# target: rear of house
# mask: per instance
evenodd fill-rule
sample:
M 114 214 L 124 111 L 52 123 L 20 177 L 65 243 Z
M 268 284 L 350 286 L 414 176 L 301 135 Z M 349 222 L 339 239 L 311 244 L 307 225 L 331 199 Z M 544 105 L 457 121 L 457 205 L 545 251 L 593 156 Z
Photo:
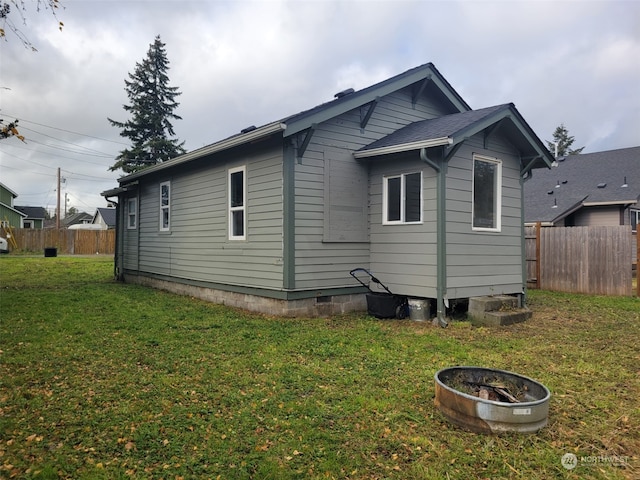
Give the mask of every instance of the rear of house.
M 331 102 L 263 126 L 244 129 L 240 134 L 120 179 L 120 186 L 102 194 L 109 199 L 118 198 L 116 273 L 121 278 L 252 310 L 284 315 L 318 315 L 365 309 L 364 288 L 348 275 L 351 268 L 362 267 L 372 270 L 394 293 L 434 300 L 442 317 L 449 301 L 479 295 L 522 294 L 526 280 L 523 270 L 522 183 L 532 169 L 550 165 L 551 156 L 511 103 L 473 111 L 431 64 L 426 64 L 357 92 L 350 90 L 338 93 Z

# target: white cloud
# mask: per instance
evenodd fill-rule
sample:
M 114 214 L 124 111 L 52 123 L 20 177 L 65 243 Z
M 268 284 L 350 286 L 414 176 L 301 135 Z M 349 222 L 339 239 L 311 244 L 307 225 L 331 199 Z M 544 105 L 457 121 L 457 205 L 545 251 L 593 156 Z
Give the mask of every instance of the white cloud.
M 636 88 L 640 81 L 640 32 L 637 27 L 640 3 L 627 1 L 467 1 L 381 0 L 372 1 L 288 0 L 240 1 L 66 0 L 58 18 L 65 23 L 62 33 L 47 13 L 29 15 L 26 30 L 40 51 L 34 55 L 11 39 L 1 44 L 0 85 L 12 90 L 0 90 L 0 115 L 12 114 L 45 126 L 23 123 L 36 131 L 26 146 L 0 144 L 0 173 L 3 182 L 19 193 L 18 204 L 49 205 L 58 165 L 69 177 L 65 187 L 76 207 L 90 212 L 106 203 L 98 193 L 116 185 L 117 173 L 106 171 L 124 145 L 113 142 L 124 141 L 106 119 L 127 119 L 121 105 L 128 102 L 124 90 L 124 79 L 144 57 L 155 36 L 160 34 L 170 61 L 169 80 L 182 91 L 176 113 L 184 118 L 173 125 L 190 150 L 209 144 L 252 124 L 260 125 L 331 100 L 336 92 L 351 87 L 359 89 L 426 62 L 432 62 L 474 109 L 512 101 L 544 141 L 562 121 L 589 152 L 638 145 L 640 101 Z M 77 144 L 97 151 L 78 153 Z

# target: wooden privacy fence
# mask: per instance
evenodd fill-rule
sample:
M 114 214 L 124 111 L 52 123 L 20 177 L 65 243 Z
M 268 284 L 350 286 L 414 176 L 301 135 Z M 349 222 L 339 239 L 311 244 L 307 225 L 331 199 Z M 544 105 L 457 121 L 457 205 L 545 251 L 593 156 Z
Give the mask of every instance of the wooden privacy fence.
M 630 226 L 559 227 L 525 227 L 525 246 L 527 266 L 527 283 L 529 287 L 574 293 L 629 296 L 633 295 L 632 280 L 633 251 L 637 248 Z
M 78 255 L 97 254 L 115 254 L 115 230 L 79 230 L 57 229 L 13 229 L 13 235 L 17 246 L 14 250 L 26 252 L 43 252 L 45 248 L 57 248 L 57 254 L 74 254 Z

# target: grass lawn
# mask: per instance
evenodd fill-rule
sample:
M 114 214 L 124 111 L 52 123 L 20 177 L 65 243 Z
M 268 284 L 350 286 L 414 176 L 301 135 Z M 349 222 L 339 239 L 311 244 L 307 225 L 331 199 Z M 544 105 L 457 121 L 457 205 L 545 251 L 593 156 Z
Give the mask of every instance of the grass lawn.
M 218 479 L 465 479 L 640 478 L 640 298 L 583 297 L 532 290 L 529 301 L 535 316 L 526 323 L 493 329 L 476 328 L 459 321 L 442 330 L 427 322 L 379 321 L 363 314 L 327 318 L 284 319 L 270 318 L 112 280 L 112 258 L 32 258 L 3 256 L 0 263 L 0 478 L 139 479 Z M 478 435 L 451 426 L 434 406 L 434 374 L 438 369 L 456 365 L 478 365 L 514 371 L 540 381 L 552 391 L 548 426 L 535 434 Z M 569 471 L 560 464 L 564 453 L 575 453 L 578 467 Z

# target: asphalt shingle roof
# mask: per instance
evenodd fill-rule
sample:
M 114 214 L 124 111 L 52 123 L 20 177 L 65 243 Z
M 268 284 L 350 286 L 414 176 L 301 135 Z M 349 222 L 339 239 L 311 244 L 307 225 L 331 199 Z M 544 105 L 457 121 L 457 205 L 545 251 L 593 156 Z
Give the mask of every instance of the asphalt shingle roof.
M 97 208 L 98 211 L 102 217 L 107 226 L 112 227 L 116 226 L 116 208 Z
M 640 146 L 622 149 L 567 156 L 557 162 L 557 166 L 550 169 L 539 169 L 535 171 L 532 178 L 525 183 L 525 222 L 554 222 L 566 216 L 584 203 L 614 204 L 623 202 L 634 203 L 640 199 Z M 605 184 L 604 188 L 598 188 L 598 184 Z
M 414 122 L 360 149 L 362 151 L 416 142 L 424 140 L 441 138 L 451 136 L 460 131 L 489 116 L 500 110 L 509 108 L 511 104 L 504 104 L 476 110 L 442 116 L 437 118 Z
M 38 219 L 45 219 L 47 215 L 44 207 L 19 206 L 15 206 L 15 210 L 16 209 L 27 215 L 27 218 Z

